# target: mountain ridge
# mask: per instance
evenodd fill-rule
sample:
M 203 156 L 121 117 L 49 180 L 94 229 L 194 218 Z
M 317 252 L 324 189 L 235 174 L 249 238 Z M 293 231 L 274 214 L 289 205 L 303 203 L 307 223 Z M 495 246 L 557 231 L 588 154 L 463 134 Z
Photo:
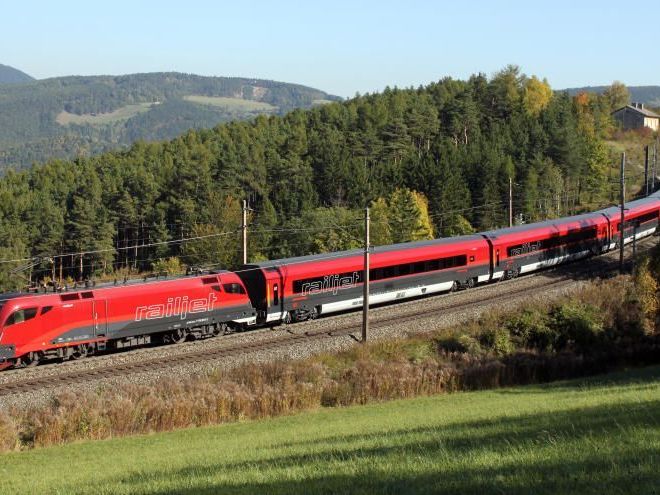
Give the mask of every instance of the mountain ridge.
M 658 108 L 660 107 L 660 85 L 646 85 L 642 86 L 627 86 L 631 96 L 631 101 L 636 102 L 643 103 L 646 105 Z M 601 86 L 589 86 L 564 89 L 560 91 L 567 91 L 572 96 L 573 96 L 581 92 L 589 92 L 601 94 L 610 86 L 608 85 Z
M 36 79 L 26 73 L 8 65 L 0 64 L 0 84 L 18 84 L 33 81 Z
M 69 159 L 126 147 L 138 140 L 151 141 L 172 139 L 193 128 L 210 128 L 227 121 L 253 118 L 261 114 L 281 115 L 295 108 L 308 108 L 321 103 L 342 99 L 317 89 L 298 84 L 252 78 L 236 77 L 203 76 L 173 72 L 158 72 L 120 75 L 84 76 L 65 76 L 14 84 L 0 85 L 0 169 L 25 168 L 35 161 L 40 162 L 54 158 Z

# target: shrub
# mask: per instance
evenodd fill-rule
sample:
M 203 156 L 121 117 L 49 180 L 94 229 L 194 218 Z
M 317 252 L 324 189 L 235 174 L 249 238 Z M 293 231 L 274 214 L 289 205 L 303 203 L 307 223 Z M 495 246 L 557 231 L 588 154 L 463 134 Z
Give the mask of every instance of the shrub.
M 175 257 L 168 257 L 170 258 L 160 259 L 152 263 L 152 268 L 155 273 L 165 273 L 168 275 L 180 275 L 185 273 L 186 267 L 181 262 L 179 258 Z
M 578 301 L 569 301 L 552 309 L 550 316 L 550 326 L 558 335 L 557 349 L 571 348 L 579 352 L 583 352 L 587 351 L 592 347 L 600 343 L 604 329 L 603 320 L 598 308 L 592 306 Z
M 653 330 L 655 326 L 655 322 L 658 311 L 658 282 L 651 269 L 651 262 L 649 258 L 645 258 L 637 265 L 634 276 L 636 292 L 641 311 L 645 317 L 644 322 L 645 329 L 648 333 Z
M 509 354 L 515 350 L 515 347 L 511 339 L 511 336 L 508 329 L 502 326 L 498 326 L 484 331 L 480 337 L 481 344 L 482 344 L 488 348 L 497 356 L 503 356 Z
M 472 356 L 478 356 L 482 355 L 484 351 L 478 339 L 468 334 L 455 334 L 451 335 L 443 336 L 435 338 L 436 345 L 439 351 L 444 351 L 450 353 L 465 353 Z
M 550 351 L 555 348 L 557 340 L 557 334 L 549 325 L 549 317 L 546 310 L 538 308 L 523 309 L 522 312 L 511 315 L 505 318 L 503 324 L 508 329 L 516 343 L 520 347 L 537 349 L 541 351 Z

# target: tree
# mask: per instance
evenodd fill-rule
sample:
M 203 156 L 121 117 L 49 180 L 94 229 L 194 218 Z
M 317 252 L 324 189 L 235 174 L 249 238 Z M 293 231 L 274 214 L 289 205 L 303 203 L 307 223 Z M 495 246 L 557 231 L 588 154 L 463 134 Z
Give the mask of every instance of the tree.
M 390 222 L 390 208 L 387 202 L 384 198 L 379 198 L 371 203 L 370 212 L 370 240 L 371 244 L 376 246 L 381 245 L 388 245 L 393 243 Z
M 603 95 L 609 103 L 610 111 L 616 110 L 629 104 L 631 99 L 629 91 L 626 86 L 626 85 L 619 81 L 615 81 L 604 91 Z
M 552 90 L 546 79 L 540 80 L 535 76 L 533 76 L 524 82 L 523 105 L 528 114 L 532 116 L 538 116 L 542 110 L 548 106 L 553 94 Z
M 423 194 L 405 188 L 395 190 L 390 197 L 388 202 L 389 206 L 389 224 L 391 231 L 391 235 L 393 243 L 407 242 L 433 238 L 433 228 L 428 209 L 428 202 Z

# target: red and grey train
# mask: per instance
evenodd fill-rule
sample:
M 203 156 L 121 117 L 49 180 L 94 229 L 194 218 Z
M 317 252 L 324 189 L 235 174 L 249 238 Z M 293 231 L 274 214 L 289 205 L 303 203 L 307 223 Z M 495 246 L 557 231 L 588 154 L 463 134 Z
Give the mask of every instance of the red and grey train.
M 227 271 L 171 279 L 92 287 L 81 290 L 41 294 L 16 293 L 0 295 L 0 369 L 20 365 L 31 365 L 49 359 L 76 359 L 94 352 L 156 342 L 175 343 L 190 338 L 215 336 L 229 329 L 246 328 L 313 319 L 317 316 L 362 307 L 363 255 L 361 249 L 340 252 L 268 261 L 246 265 L 236 272 Z M 614 207 L 591 213 L 464 236 L 375 247 L 372 251 L 370 273 L 370 303 L 376 304 L 447 291 L 516 276 L 549 266 L 606 252 L 617 247 L 620 233 L 620 208 Z M 660 209 L 660 191 L 646 198 L 626 204 L 623 240 L 627 243 L 657 232 Z

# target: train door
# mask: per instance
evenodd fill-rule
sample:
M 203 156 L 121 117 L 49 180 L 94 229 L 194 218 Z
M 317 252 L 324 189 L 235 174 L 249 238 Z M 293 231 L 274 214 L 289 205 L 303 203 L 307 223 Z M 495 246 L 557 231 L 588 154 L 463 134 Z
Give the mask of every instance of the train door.
M 284 287 L 283 280 L 278 269 L 277 271 L 270 272 L 267 281 L 267 322 L 281 321 L 284 316 Z
M 93 312 L 94 330 L 96 336 L 105 336 L 107 333 L 107 320 L 108 300 L 93 300 Z

